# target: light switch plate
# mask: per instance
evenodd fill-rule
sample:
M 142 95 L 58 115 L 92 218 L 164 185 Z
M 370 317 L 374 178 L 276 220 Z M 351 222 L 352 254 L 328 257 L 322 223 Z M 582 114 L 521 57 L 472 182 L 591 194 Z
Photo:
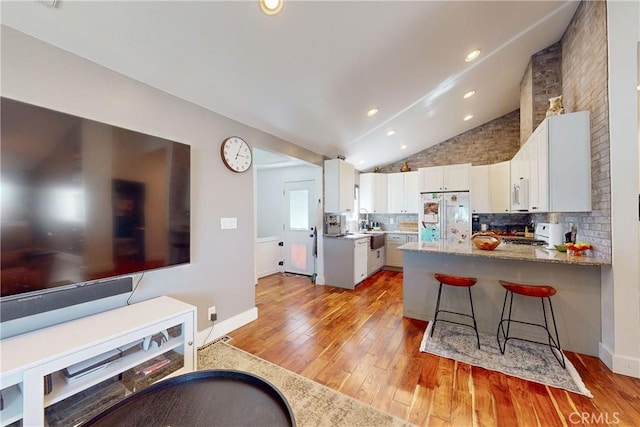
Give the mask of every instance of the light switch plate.
M 220 219 L 221 229 L 237 229 L 237 218 L 222 218 Z

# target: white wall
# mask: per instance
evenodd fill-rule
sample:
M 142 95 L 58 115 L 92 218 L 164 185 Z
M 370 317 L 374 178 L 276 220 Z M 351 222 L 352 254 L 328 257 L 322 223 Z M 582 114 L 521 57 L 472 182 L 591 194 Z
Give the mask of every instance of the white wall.
M 285 182 L 312 180 L 316 182 L 316 194 L 322 194 L 322 172 L 321 167 L 311 165 L 307 166 L 302 166 L 267 169 L 257 169 L 257 185 L 256 189 L 257 195 L 257 237 L 282 236 L 282 227 L 284 219 L 284 200 L 283 191 Z
M 602 341 L 600 356 L 614 372 L 640 377 L 640 263 L 639 242 L 631 236 L 639 236 L 638 207 L 639 186 L 638 181 L 639 166 L 638 159 L 638 127 L 637 78 L 637 44 L 640 39 L 640 4 L 635 2 L 607 1 L 607 22 L 609 53 L 609 99 L 611 183 L 612 243 L 612 268 L 602 268 Z
M 322 198 L 323 190 L 322 167 L 312 164 L 301 166 L 256 170 L 256 201 L 257 237 L 277 236 L 282 240 L 283 202 L 284 198 L 282 194 L 285 182 L 309 180 L 314 180 L 316 196 Z M 324 273 L 323 246 L 323 227 L 322 220 L 323 206 L 321 203 L 318 207 L 318 257 L 316 267 L 317 274 L 316 283 L 320 285 L 325 284 Z
M 198 306 L 198 331 L 212 326 L 206 318 L 207 307 L 216 304 L 219 322 L 240 316 L 244 323 L 256 317 L 254 281 L 254 206 L 252 173 L 238 174 L 228 171 L 221 162 L 219 151 L 222 140 L 231 135 L 241 136 L 252 145 L 281 148 L 290 154 L 317 160 L 319 156 L 291 144 L 116 73 L 89 61 L 6 27 L 2 25 L 1 42 L 1 90 L 2 96 L 191 145 L 191 264 L 147 272 L 132 300 L 137 301 L 166 294 Z M 221 217 L 234 217 L 238 219 L 238 230 L 220 230 Z

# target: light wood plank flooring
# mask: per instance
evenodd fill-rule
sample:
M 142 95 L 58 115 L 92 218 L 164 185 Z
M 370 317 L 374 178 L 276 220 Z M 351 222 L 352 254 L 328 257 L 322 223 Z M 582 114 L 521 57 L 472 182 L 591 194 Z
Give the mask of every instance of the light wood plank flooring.
M 259 319 L 233 332 L 230 344 L 417 425 L 436 426 L 521 426 L 640 425 L 640 380 L 611 373 L 598 358 L 565 352 L 595 397 L 593 399 L 419 352 L 419 344 L 428 323 L 402 317 L 402 273 L 382 270 L 352 291 L 334 287 L 313 285 L 308 277 L 277 274 L 261 279 L 256 287 L 256 302 L 259 312 Z

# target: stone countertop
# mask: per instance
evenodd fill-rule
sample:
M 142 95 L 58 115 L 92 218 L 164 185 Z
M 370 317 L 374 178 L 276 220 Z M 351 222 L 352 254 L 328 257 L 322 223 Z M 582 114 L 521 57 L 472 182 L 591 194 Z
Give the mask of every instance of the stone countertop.
M 371 238 L 371 235 L 362 233 L 350 233 L 352 234 L 348 234 L 339 236 L 326 236 L 325 234 L 324 238 L 336 239 L 351 240 L 367 239 Z
M 433 253 L 449 254 L 460 256 L 480 257 L 513 260 L 539 262 L 592 266 L 602 266 L 611 265 L 611 260 L 607 258 L 590 256 L 585 255 L 581 256 L 570 255 L 565 252 L 559 252 L 555 250 L 550 250 L 540 246 L 514 245 L 504 243 L 499 246 L 493 251 L 482 250 L 478 249 L 471 245 L 453 245 L 449 246 L 445 242 L 441 243 L 427 243 L 412 242 L 402 245 L 397 249 L 410 252 Z
M 362 234 L 410 234 L 417 235 L 419 231 L 411 231 L 389 230 L 368 230 L 366 231 L 360 231 L 357 233 Z
M 383 231 L 387 234 L 407 234 L 418 235 L 418 231 L 406 231 L 396 230 L 393 230 L 389 231 Z

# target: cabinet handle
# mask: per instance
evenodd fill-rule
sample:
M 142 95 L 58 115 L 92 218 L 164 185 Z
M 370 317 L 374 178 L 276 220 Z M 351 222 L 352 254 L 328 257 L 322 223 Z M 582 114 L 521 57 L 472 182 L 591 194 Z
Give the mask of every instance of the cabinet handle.
M 188 341 L 188 345 L 191 346 L 193 345 L 193 342 L 192 341 Z

